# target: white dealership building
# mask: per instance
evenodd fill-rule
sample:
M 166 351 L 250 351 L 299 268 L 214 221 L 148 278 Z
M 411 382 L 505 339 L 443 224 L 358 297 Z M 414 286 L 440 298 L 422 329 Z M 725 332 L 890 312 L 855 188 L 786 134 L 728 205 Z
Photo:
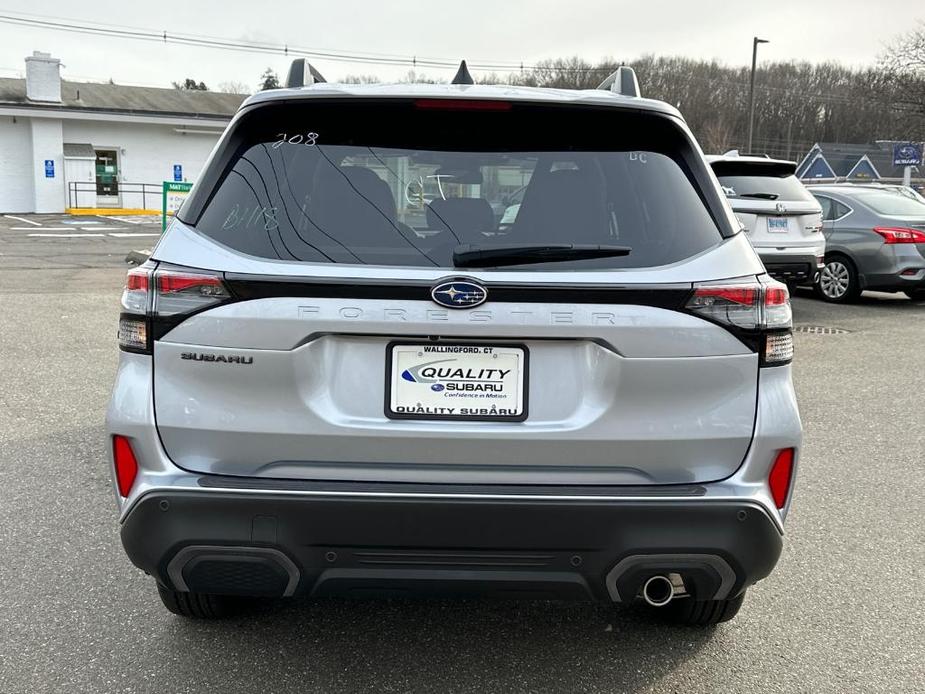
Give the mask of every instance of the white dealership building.
M 175 180 L 195 182 L 211 148 L 245 96 L 212 92 L 127 86 L 61 80 L 61 61 L 47 53 L 35 52 L 25 59 L 25 79 L 0 78 L 0 213 L 56 213 L 71 208 L 123 208 L 160 209 L 162 182 Z

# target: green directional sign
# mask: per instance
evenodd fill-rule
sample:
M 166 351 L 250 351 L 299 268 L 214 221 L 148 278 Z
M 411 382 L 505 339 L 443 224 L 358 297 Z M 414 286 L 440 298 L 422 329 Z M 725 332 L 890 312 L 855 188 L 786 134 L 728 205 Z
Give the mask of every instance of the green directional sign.
M 182 182 L 164 181 L 162 193 L 162 232 L 166 229 L 168 216 L 174 216 L 188 195 L 193 185 L 192 183 Z

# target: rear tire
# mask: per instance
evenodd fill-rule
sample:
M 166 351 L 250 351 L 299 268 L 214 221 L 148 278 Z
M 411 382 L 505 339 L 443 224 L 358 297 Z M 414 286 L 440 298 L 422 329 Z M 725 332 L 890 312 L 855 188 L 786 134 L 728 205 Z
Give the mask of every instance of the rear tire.
M 698 600 L 692 597 L 675 599 L 668 605 L 662 608 L 654 608 L 669 621 L 678 625 L 698 627 L 710 626 L 731 620 L 739 612 L 745 597 L 745 590 L 739 596 L 725 600 Z
M 241 611 L 242 601 L 233 597 L 200 593 L 175 591 L 158 582 L 157 586 L 159 595 L 164 605 L 170 612 L 183 617 L 195 619 L 222 619 L 236 615 Z
M 910 299 L 914 301 L 925 301 L 925 289 L 918 289 L 914 290 L 905 290 L 904 292 L 908 297 Z
M 844 256 L 838 255 L 825 257 L 825 262 L 818 281 L 814 287 L 817 296 L 825 301 L 833 303 L 847 303 L 857 299 L 861 291 L 857 271 L 851 260 Z

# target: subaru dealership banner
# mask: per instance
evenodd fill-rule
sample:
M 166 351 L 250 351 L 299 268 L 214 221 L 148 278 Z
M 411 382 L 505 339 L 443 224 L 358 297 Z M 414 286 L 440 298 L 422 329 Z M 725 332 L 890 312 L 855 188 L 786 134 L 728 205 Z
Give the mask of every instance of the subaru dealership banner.
M 923 158 L 923 143 L 893 143 L 893 166 L 918 166 L 922 164 Z

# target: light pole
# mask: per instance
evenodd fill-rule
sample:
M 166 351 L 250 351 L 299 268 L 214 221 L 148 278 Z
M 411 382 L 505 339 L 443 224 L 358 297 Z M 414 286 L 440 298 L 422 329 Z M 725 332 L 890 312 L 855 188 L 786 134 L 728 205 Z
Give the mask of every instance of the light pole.
M 757 37 L 753 37 L 753 50 L 751 70 L 749 100 L 749 113 L 746 152 L 751 155 L 752 150 L 755 101 L 755 97 L 754 93 L 755 89 L 756 67 L 757 61 L 757 49 L 759 44 L 769 43 L 769 41 Z

